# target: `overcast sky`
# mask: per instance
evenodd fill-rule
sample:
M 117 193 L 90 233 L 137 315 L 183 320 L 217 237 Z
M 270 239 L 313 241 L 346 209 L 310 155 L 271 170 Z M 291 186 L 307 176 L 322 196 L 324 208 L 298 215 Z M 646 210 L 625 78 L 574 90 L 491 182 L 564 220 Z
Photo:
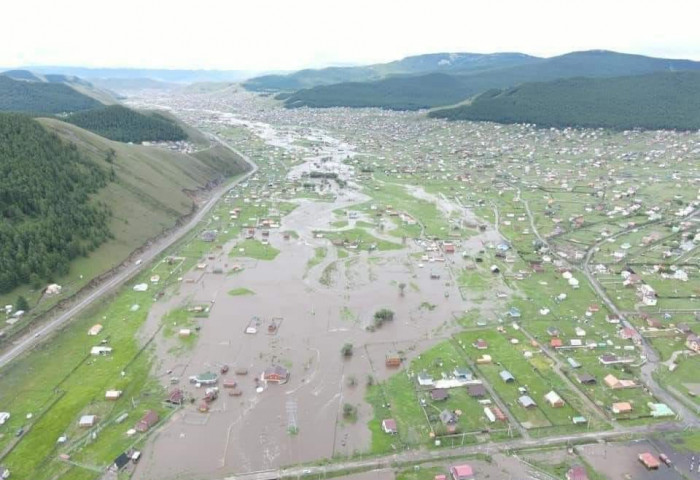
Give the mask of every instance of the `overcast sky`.
M 331 64 L 383 62 L 415 54 L 434 52 L 476 52 L 517 51 L 540 56 L 550 56 L 575 50 L 604 49 L 666 57 L 700 59 L 700 0 L 486 0 L 393 0 L 141 0 L 21 0 L 3 2 L 0 19 L 0 65 L 7 67 L 25 65 L 59 65 L 105 67 L 204 68 L 253 70 L 292 69 Z

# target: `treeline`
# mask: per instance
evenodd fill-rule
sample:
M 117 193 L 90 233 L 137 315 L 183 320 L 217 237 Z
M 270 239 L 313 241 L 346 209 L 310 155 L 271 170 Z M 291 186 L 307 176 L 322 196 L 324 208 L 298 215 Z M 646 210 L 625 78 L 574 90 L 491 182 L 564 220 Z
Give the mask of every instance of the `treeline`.
M 110 237 L 108 226 L 109 210 L 107 206 L 90 202 L 90 195 L 106 185 L 109 175 L 98 166 L 81 155 L 74 144 L 62 142 L 57 136 L 46 131 L 37 121 L 20 114 L 0 113 L 0 293 L 8 292 L 20 284 L 31 283 L 36 287 L 68 272 L 70 260 L 80 255 L 85 255 Z
M 65 121 L 69 122 L 99 135 L 115 141 L 139 143 L 146 141 L 174 141 L 187 139 L 187 133 L 175 122 L 157 113 L 146 114 L 118 105 L 113 105 L 97 109 L 75 113 L 68 116 Z
M 585 127 L 618 129 L 664 129 L 695 130 L 700 128 L 700 72 L 664 72 L 646 75 L 609 78 L 577 78 L 538 83 L 531 83 L 504 90 L 493 90 L 476 97 L 471 104 L 458 107 L 430 112 L 431 117 L 455 120 L 491 121 L 501 123 L 532 123 L 544 127 Z
M 15 80 L 4 75 L 0 75 L 0 111 L 19 112 L 37 114 L 52 114 L 81 111 L 103 106 L 100 102 L 86 95 L 82 94 L 65 84 L 55 83 L 32 82 L 20 80 Z

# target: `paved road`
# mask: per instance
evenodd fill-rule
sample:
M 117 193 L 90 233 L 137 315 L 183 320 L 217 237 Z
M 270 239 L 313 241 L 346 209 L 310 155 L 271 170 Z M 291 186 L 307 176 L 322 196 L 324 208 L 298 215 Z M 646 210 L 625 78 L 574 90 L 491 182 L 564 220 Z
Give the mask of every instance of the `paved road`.
M 168 235 L 152 244 L 141 254 L 139 265 L 132 263 L 121 267 L 115 274 L 100 284 L 65 311 L 12 344 L 12 347 L 3 352 L 0 356 L 0 369 L 26 351 L 39 343 L 49 334 L 68 322 L 84 309 L 104 295 L 119 287 L 147 266 L 150 262 L 197 226 L 204 217 L 224 194 L 233 186 L 245 181 L 258 170 L 258 166 L 248 157 L 215 135 L 209 136 L 238 155 L 251 166 L 251 170 L 244 175 L 214 190 L 211 197 L 197 212 L 188 223 L 178 228 Z

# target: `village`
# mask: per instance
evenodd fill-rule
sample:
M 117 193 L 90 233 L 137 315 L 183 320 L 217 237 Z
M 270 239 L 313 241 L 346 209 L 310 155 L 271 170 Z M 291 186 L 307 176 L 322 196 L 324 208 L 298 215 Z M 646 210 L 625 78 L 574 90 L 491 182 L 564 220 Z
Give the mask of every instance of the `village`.
M 429 120 L 420 114 L 364 109 L 285 110 L 272 100 L 232 88 L 198 94 L 133 92 L 128 101 L 135 106 L 167 105 L 173 114 L 249 157 L 259 168 L 250 178 L 229 190 L 195 234 L 157 262 L 128 288 L 117 310 L 91 314 L 78 342 L 87 352 L 79 368 L 112 371 L 102 397 L 92 399 L 54 445 L 57 461 L 78 468 L 107 470 L 112 478 L 161 479 L 191 477 L 224 478 L 293 466 L 460 448 L 473 453 L 464 461 L 435 461 L 396 474 L 396 478 L 446 480 L 514 477 L 525 470 L 534 478 L 599 479 L 700 478 L 700 455 L 683 445 L 683 433 L 700 429 L 699 253 L 700 235 L 700 135 L 696 133 L 557 129 Z M 568 437 L 551 451 L 506 455 L 497 445 L 526 445 Z M 152 381 L 136 386 L 129 381 L 133 361 L 147 354 Z M 117 339 L 136 332 L 141 347 L 124 360 Z M 29 415 L 32 407 L 0 412 L 0 433 L 5 420 Z M 95 460 L 104 450 L 114 454 L 108 465 Z M 501 472 L 485 459 L 502 455 Z M 641 432 L 661 432 L 660 438 L 635 438 Z M 617 442 L 598 441 L 598 437 L 626 438 Z

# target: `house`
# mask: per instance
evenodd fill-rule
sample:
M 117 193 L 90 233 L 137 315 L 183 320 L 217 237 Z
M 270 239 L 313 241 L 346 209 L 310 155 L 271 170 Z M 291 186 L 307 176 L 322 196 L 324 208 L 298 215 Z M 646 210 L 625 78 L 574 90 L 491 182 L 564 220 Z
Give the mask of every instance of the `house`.
M 433 379 L 426 371 L 419 373 L 417 377 L 419 385 L 424 386 L 432 386 L 434 383 Z
M 657 418 L 674 416 L 675 414 L 666 404 L 662 403 L 651 403 L 651 402 L 647 404 L 650 408 L 652 417 Z
M 598 357 L 600 363 L 604 365 L 625 364 L 633 363 L 634 359 L 633 358 L 619 357 L 613 354 L 605 354 Z
M 588 476 L 586 470 L 583 466 L 579 465 L 574 465 L 567 471 L 566 476 L 566 480 L 588 480 Z
M 484 350 L 488 348 L 488 344 L 485 340 L 481 339 L 478 339 L 471 345 L 475 348 L 480 350 Z
M 435 401 L 442 401 L 446 400 L 449 396 L 447 389 L 439 388 L 435 388 L 430 391 L 430 395 L 432 400 Z
M 596 378 L 591 375 L 587 373 L 581 373 L 577 374 L 577 379 L 581 384 L 588 385 L 593 385 L 597 383 Z
M 697 353 L 700 353 L 700 336 L 697 335 L 692 333 L 688 335 L 688 336 L 685 343 L 686 347 L 690 350 Z
M 471 381 L 473 378 L 473 374 L 467 368 L 461 367 L 457 367 L 453 370 L 453 374 L 455 378 L 462 380 Z
M 103 326 L 100 324 L 95 324 L 89 329 L 88 334 L 90 336 L 96 336 L 103 330 Z
M 530 396 L 526 395 L 523 395 L 518 398 L 518 403 L 525 408 L 531 408 L 536 407 L 536 403 L 535 402 Z
M 144 433 L 148 431 L 152 427 L 158 423 L 159 419 L 158 413 L 152 410 L 148 410 L 134 428 L 139 432 Z
M 614 389 L 633 388 L 637 386 L 636 382 L 632 380 L 621 380 L 616 377 L 612 374 L 608 374 L 604 379 L 604 382 L 609 388 Z
M 649 470 L 658 469 L 660 465 L 660 462 L 655 456 L 648 452 L 643 453 L 638 455 L 639 461 Z
M 93 426 L 97 423 L 97 419 L 96 415 L 83 415 L 79 420 L 79 427 L 84 428 L 89 428 Z
M 555 337 L 550 339 L 550 346 L 553 348 L 560 348 L 563 346 L 563 342 L 561 338 Z
M 441 411 L 439 415 L 440 421 L 445 425 L 452 425 L 458 422 L 457 416 L 451 411 L 446 409 L 442 411 Z
M 395 434 L 398 432 L 396 423 L 394 419 L 384 419 L 382 422 L 382 429 L 385 433 L 390 434 Z
M 474 474 L 473 470 L 471 466 L 467 464 L 461 464 L 463 465 L 458 465 L 450 467 L 450 472 L 453 480 L 470 480 L 474 478 Z
M 620 319 L 618 315 L 616 314 L 609 314 L 607 315 L 606 316 L 606 321 L 611 324 L 618 324 L 620 323 Z
M 573 417 L 572 418 L 572 423 L 575 425 L 583 424 L 587 423 L 587 419 L 585 417 L 581 416 L 575 416 Z
M 486 396 L 486 390 L 483 384 L 470 384 L 472 385 L 467 385 L 467 391 L 469 396 L 475 398 L 481 398 Z
M 113 401 L 117 400 L 121 397 L 122 391 L 116 390 L 107 390 L 105 394 L 105 399 L 108 400 L 113 400 Z
M 184 401 L 184 394 L 182 390 L 176 388 L 169 393 L 167 398 L 166 398 L 165 402 L 171 405 L 182 405 Z
M 612 412 L 615 414 L 630 413 L 632 410 L 632 405 L 628 402 L 618 402 L 612 404 Z
M 511 373 L 506 370 L 502 370 L 499 374 L 502 379 L 505 383 L 511 383 L 515 381 L 515 379 Z
M 563 407 L 565 403 L 564 402 L 562 398 L 554 391 L 549 391 L 544 397 L 546 401 L 550 404 L 550 406 L 554 408 Z
M 269 368 L 264 371 L 262 376 L 262 380 L 279 384 L 283 384 L 287 382 L 289 378 L 290 374 L 288 370 L 281 366 L 277 365 Z

